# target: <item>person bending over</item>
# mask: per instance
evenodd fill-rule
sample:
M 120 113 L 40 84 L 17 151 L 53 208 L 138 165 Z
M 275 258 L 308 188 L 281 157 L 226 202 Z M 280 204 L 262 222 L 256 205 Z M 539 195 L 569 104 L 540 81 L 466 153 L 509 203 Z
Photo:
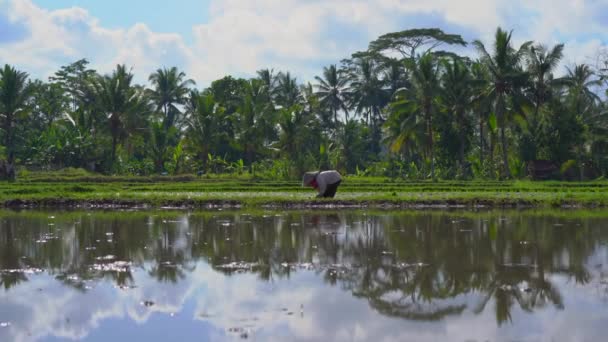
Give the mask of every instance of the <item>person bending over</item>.
M 335 196 L 337 189 L 341 182 L 341 174 L 334 170 L 329 171 L 315 172 L 306 172 L 303 177 L 303 186 L 310 186 L 317 190 L 318 192 L 317 198 L 332 198 Z

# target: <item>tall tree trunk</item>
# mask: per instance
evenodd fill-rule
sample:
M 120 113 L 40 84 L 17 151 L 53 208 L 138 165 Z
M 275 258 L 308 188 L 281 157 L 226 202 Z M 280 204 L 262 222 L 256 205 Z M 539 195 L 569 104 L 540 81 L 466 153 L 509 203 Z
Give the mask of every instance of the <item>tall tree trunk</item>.
M 428 140 L 431 164 L 431 177 L 434 182 L 435 179 L 435 172 L 434 149 L 434 144 L 432 132 L 432 119 L 431 106 L 430 101 L 427 100 L 427 102 L 425 105 L 425 110 L 427 118 L 427 128 Z
M 490 136 L 489 157 L 489 163 L 490 169 L 492 176 L 495 174 L 495 162 L 494 164 L 495 157 L 496 135 L 492 132 L 490 132 Z
M 480 153 L 479 159 L 480 161 L 480 165 L 483 170 L 484 160 L 484 143 L 483 124 L 483 119 L 480 115 L 479 127 L 480 141 L 479 139 Z
M 510 179 L 511 178 L 511 174 L 508 159 L 508 154 L 506 137 L 505 132 L 506 121 L 505 114 L 505 106 L 503 94 L 500 94 L 497 100 L 496 105 L 496 112 L 497 118 L 499 122 L 500 128 L 500 136 L 502 148 L 503 166 L 505 170 L 506 177 Z
M 584 180 L 584 176 L 583 157 L 583 148 L 582 144 L 581 144 L 578 149 L 579 151 L 577 159 L 578 159 L 579 178 L 580 182 Z
M 506 177 L 509 179 L 511 178 L 510 165 L 509 167 L 508 156 L 507 145 L 505 133 L 505 129 L 504 125 L 502 125 L 500 130 L 502 150 L 503 159 L 503 163 L 505 170 Z
M 4 143 L 6 150 L 7 156 L 7 160 L 11 165 L 12 163 L 14 158 L 13 153 L 13 141 L 12 143 L 13 133 L 12 128 L 13 115 L 9 113 L 10 114 L 6 114 L 5 122 L 4 127 L 5 135 Z
M 465 131 L 465 127 L 460 127 L 459 134 L 460 145 L 459 148 L 459 154 L 461 170 L 461 174 L 463 178 L 466 178 L 465 156 L 465 148 L 466 140 Z M 462 115 L 458 115 L 461 119 L 461 123 L 465 121 L 463 120 L 462 119 Z
M 111 160 L 111 164 L 110 168 L 111 170 L 114 166 L 115 161 L 116 157 L 117 138 L 117 134 L 112 133 L 112 147 Z

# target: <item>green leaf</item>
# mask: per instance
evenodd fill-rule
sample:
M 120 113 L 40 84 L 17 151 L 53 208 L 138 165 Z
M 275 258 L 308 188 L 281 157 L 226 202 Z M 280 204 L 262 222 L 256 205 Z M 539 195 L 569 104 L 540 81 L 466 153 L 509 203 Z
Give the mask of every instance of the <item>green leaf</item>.
M 489 117 L 488 122 L 490 128 L 493 132 L 497 130 L 497 119 L 495 113 L 491 113 Z

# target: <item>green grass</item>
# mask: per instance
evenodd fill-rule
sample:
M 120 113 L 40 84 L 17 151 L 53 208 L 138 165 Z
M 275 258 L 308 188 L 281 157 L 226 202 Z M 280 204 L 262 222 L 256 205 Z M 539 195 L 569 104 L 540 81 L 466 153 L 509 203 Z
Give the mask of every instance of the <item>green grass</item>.
M 176 206 L 200 207 L 215 204 L 252 207 L 271 206 L 281 207 L 326 206 L 334 205 L 347 206 L 403 206 L 430 205 L 460 205 L 467 206 L 482 205 L 494 207 L 522 205 L 540 207 L 577 206 L 582 207 L 604 207 L 608 205 L 608 181 L 583 182 L 481 181 L 403 181 L 380 178 L 354 177 L 345 178 L 334 200 L 314 200 L 315 191 L 302 187 L 299 181 L 278 181 L 258 180 L 247 176 L 233 177 L 199 177 L 190 175 L 175 177 L 111 177 L 79 172 L 60 172 L 55 173 L 28 173 L 14 183 L 0 182 L 0 205 L 9 206 L 68 206 L 92 204 L 105 205 L 116 204 L 127 205 Z

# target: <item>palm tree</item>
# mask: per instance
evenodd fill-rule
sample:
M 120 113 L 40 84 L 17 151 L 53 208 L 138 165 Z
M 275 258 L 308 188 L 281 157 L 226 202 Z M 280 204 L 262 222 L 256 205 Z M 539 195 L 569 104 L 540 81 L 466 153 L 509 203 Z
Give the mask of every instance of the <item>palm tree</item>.
M 186 75 L 184 72 L 180 72 L 176 67 L 169 68 L 157 69 L 154 73 L 149 76 L 149 80 L 154 87 L 150 92 L 150 97 L 156 106 L 156 110 L 163 113 L 164 119 L 165 127 L 172 127 L 175 123 L 176 117 L 180 112 L 176 106 L 184 104 L 189 91 L 189 87 L 196 84 L 192 79 L 185 79 Z
M 223 135 L 227 135 L 228 130 L 223 126 L 228 121 L 225 115 L 225 110 L 214 98 L 212 94 L 202 95 L 195 91 L 191 92 L 187 113 L 188 113 L 186 121 L 187 129 L 186 134 L 188 142 L 195 151 L 198 158 L 202 163 L 202 169 L 207 170 L 208 155 L 218 148 L 222 140 Z
M 274 106 L 269 100 L 265 85 L 263 81 L 258 79 L 252 79 L 244 84 L 244 95 L 242 102 L 237 111 L 240 125 L 240 130 L 238 139 L 245 152 L 245 159 L 250 166 L 253 163 L 255 155 L 262 150 L 261 146 L 270 142 L 263 139 L 271 140 L 274 134 L 274 128 L 273 124 L 275 121 L 273 117 L 275 111 Z
M 563 55 L 563 44 L 556 45 L 552 49 L 548 50 L 545 46 L 539 44 L 530 47 L 527 53 L 527 71 L 530 77 L 528 88 L 528 96 L 532 103 L 534 108 L 533 112 L 525 109 L 527 122 L 520 142 L 523 160 L 536 160 L 538 157 L 538 151 L 540 147 L 550 145 L 551 118 L 549 116 L 551 113 L 545 105 L 553 98 L 553 94 L 557 86 L 561 83 L 561 79 L 554 79 L 553 75 L 553 71 L 558 65 Z
M 567 92 L 576 113 L 580 114 L 588 110 L 589 107 L 600 101 L 599 96 L 594 92 L 593 88 L 601 85 L 601 80 L 594 78 L 594 73 L 590 66 L 583 64 L 579 65 L 575 65 L 574 68 L 567 68 L 567 74 L 564 78 L 563 83 L 567 86 L 568 90 Z
M 473 85 L 474 81 L 469 70 L 462 60 L 454 58 L 450 61 L 445 59 L 442 64 L 444 71 L 442 78 L 442 104 L 445 110 L 451 117 L 459 137 L 459 157 L 461 173 L 464 177 L 466 173 L 465 162 L 465 151 L 467 131 L 470 125 L 469 118 L 467 115 L 473 100 Z
M 428 53 L 421 57 L 416 61 L 406 60 L 406 64 L 410 72 L 412 86 L 410 90 L 410 96 L 412 103 L 410 109 L 412 114 L 421 115 L 425 122 L 427 145 L 431 167 L 431 179 L 435 179 L 434 141 L 433 136 L 433 115 L 436 110 L 436 105 L 437 99 L 440 93 L 440 84 L 439 65 L 432 54 Z
M 507 143 L 505 131 L 508 124 L 507 120 L 508 102 L 512 100 L 512 96 L 518 91 L 527 79 L 527 74 L 521 70 L 520 63 L 525 53 L 533 42 L 527 42 L 521 45 L 520 50 L 515 50 L 511 44 L 512 32 L 503 31 L 499 26 L 495 35 L 494 49 L 491 55 L 486 49 L 483 43 L 477 39 L 473 44 L 481 55 L 482 62 L 486 64 L 490 73 L 491 81 L 489 86 L 486 90 L 486 94 L 490 96 L 494 99 L 495 113 L 500 130 L 500 136 L 502 148 L 503 164 L 507 178 L 511 178 L 511 173 L 509 165 L 508 156 Z
M 317 90 L 315 94 L 319 97 L 320 103 L 331 111 L 336 126 L 337 128 L 339 122 L 338 117 L 338 112 L 341 110 L 345 112 L 347 122 L 348 120 L 348 109 L 346 104 L 348 93 L 348 78 L 344 75 L 343 71 L 337 69 L 336 65 L 331 65 L 328 67 L 323 67 L 323 77 L 316 76 L 315 79 L 318 83 L 316 86 Z
M 552 94 L 552 87 L 557 83 L 553 78 L 553 71 L 558 65 L 563 55 L 564 44 L 555 45 L 552 49 L 548 50 L 544 45 L 540 44 L 530 47 L 527 53 L 527 70 L 532 82 L 531 88 L 533 101 L 535 106 L 535 115 L 538 115 L 540 107 L 550 99 Z
M 385 126 L 385 142 L 389 144 L 391 152 L 400 154 L 405 157 L 409 157 L 413 158 L 417 151 L 423 150 L 426 143 L 426 125 L 424 119 L 413 111 L 414 104 L 409 98 L 409 92 L 405 88 L 396 92 L 393 97 L 393 101 L 389 104 L 388 109 L 389 114 Z
M 567 105 L 577 118 L 585 127 L 587 138 L 591 145 L 592 149 L 595 142 L 604 139 L 608 130 L 606 123 L 606 119 L 608 116 L 608 111 L 598 108 L 598 104 L 601 100 L 597 94 L 592 89 L 602 84 L 600 79 L 594 78 L 594 73 L 588 65 L 582 64 L 580 65 L 575 65 L 574 68 L 567 68 L 567 74 L 564 78 L 564 83 L 567 87 Z M 584 176 L 584 170 L 582 165 L 584 154 L 584 140 L 581 140 L 578 144 L 576 153 L 579 166 L 579 177 L 582 182 Z
M 148 103 L 144 89 L 140 87 L 132 86 L 133 74 L 123 65 L 118 65 L 111 75 L 97 76 L 92 82 L 92 90 L 96 96 L 98 108 L 106 115 L 109 125 L 110 132 L 112 137 L 111 156 L 111 167 L 114 163 L 116 158 L 116 149 L 118 144 L 123 137 L 129 133 L 128 127 L 141 121 L 141 118 L 149 113 Z
M 284 108 L 292 107 L 297 104 L 300 96 L 299 89 L 296 78 L 292 77 L 289 72 L 284 73 L 282 72 L 277 75 L 278 83 L 276 90 L 276 104 Z
M 11 170 L 14 161 L 15 135 L 15 125 L 19 116 L 27 111 L 26 107 L 31 94 L 31 88 L 28 82 L 28 74 L 17 70 L 9 65 L 5 65 L 3 69 L 0 69 L 0 118 L 2 123 L 1 127 L 4 135 L 3 144 L 6 149 L 7 161 Z M 15 177 L 11 173 L 10 178 Z
M 384 83 L 380 76 L 380 66 L 370 58 L 360 58 L 355 61 L 350 75 L 352 79 L 351 86 L 351 103 L 356 113 L 366 118 L 368 125 L 372 124 L 375 126 L 382 121 L 381 114 L 381 109 L 387 101 L 388 96 L 384 88 Z
M 488 69 L 486 65 L 479 61 L 475 61 L 471 67 L 471 72 L 472 76 L 475 81 L 475 89 L 476 95 L 473 100 L 473 110 L 478 119 L 479 149 L 480 149 L 479 160 L 479 165 L 480 169 L 484 169 L 485 157 L 485 146 L 487 145 L 485 137 L 484 128 L 488 125 L 491 109 L 491 98 L 484 91 L 487 87 L 490 78 Z M 493 145 L 489 150 L 493 158 Z M 493 137 L 489 140 L 494 141 Z
M 402 88 L 405 88 L 409 86 L 408 76 L 406 71 L 402 63 L 397 60 L 390 59 L 385 63 L 384 67 L 383 80 L 387 90 L 388 94 L 388 101 L 394 95 L 396 91 Z
M 280 128 L 279 137 L 277 144 L 277 148 L 288 158 L 295 162 L 295 165 L 299 174 L 307 167 L 305 156 L 310 150 L 309 146 L 311 142 L 309 130 L 311 116 L 299 104 L 288 108 L 283 108 L 278 111 L 278 123 Z
M 277 76 L 275 74 L 273 69 L 262 69 L 257 71 L 258 78 L 262 81 L 266 88 L 267 94 L 270 100 L 273 100 L 275 95 L 277 83 Z

